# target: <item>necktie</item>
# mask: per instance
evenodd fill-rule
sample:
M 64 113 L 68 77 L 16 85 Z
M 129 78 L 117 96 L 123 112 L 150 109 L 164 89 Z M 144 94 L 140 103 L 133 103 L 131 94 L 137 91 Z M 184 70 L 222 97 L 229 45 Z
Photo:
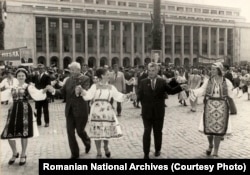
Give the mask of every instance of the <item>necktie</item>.
M 39 82 L 41 80 L 42 74 L 38 76 L 39 78 Z
M 155 88 L 155 79 L 151 79 L 151 86 L 154 91 Z
M 115 76 L 115 81 L 117 79 L 117 75 L 118 73 L 116 71 Z

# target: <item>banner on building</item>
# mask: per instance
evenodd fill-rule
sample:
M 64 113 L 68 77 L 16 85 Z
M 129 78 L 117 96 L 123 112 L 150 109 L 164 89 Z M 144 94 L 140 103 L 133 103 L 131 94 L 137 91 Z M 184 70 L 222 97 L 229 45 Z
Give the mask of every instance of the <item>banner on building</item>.
M 16 48 L 12 49 L 0 50 L 0 61 L 16 61 L 20 60 L 20 49 L 22 48 Z
M 9 65 L 11 62 L 14 65 L 20 65 L 20 64 L 25 66 L 29 66 L 33 65 L 33 62 L 32 49 L 28 49 L 27 47 L 19 47 L 21 48 L 8 49 L 4 50 L 0 50 L 0 62 L 4 62 L 5 65 Z
M 220 62 L 224 63 L 225 61 L 225 57 L 224 56 L 220 58 L 210 58 L 200 55 L 198 55 L 198 63 L 201 64 L 209 65 L 216 62 Z

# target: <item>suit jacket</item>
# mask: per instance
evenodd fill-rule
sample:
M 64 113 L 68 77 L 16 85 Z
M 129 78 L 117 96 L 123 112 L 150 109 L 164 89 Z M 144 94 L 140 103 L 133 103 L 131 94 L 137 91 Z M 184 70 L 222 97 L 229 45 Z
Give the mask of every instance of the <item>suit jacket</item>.
M 93 84 L 92 75 L 89 71 L 85 71 L 87 72 L 83 72 L 82 74 L 89 77 L 90 81 L 90 86 Z
M 39 89 L 44 89 L 47 85 L 51 85 L 51 81 L 50 76 L 45 73 L 44 72 L 41 78 L 40 77 L 39 79 L 40 75 L 36 75 L 32 78 L 34 79 L 32 80 L 35 85 L 36 88 Z M 51 95 L 48 91 L 47 93 L 47 97 Z
M 71 77 L 68 78 L 62 88 L 58 90 L 56 90 L 56 93 L 60 93 L 61 94 L 65 97 L 66 101 L 65 110 L 65 116 L 68 117 L 71 115 L 70 110 L 74 111 L 75 117 L 88 117 L 88 103 L 81 97 L 83 96 L 76 96 L 75 93 L 75 87 L 79 85 L 81 85 L 83 89 L 87 90 L 90 86 L 90 81 L 89 77 L 84 75 L 80 74 L 77 78 Z
M 142 80 L 148 77 L 148 74 L 145 72 L 143 72 L 141 76 L 139 73 L 138 80 L 138 87 L 139 87 Z
M 231 73 L 227 71 L 224 76 L 226 78 L 230 80 L 231 82 L 232 84 L 233 82 L 233 78 L 232 73 Z
M 171 94 L 175 94 L 181 92 L 182 88 L 179 86 L 172 88 L 167 84 L 165 80 L 161 78 L 157 78 L 156 81 L 155 85 L 155 89 L 153 90 L 151 86 L 151 80 L 147 78 L 148 79 L 143 79 L 139 87 L 138 98 L 140 99 L 142 107 L 142 116 L 143 118 L 152 119 L 163 118 L 165 113 L 165 93 Z

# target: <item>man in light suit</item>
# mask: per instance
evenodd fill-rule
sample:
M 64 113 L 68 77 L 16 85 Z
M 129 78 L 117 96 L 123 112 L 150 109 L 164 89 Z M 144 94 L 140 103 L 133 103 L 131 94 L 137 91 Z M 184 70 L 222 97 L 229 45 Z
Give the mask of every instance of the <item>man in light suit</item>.
M 144 159 L 149 159 L 150 146 L 151 134 L 152 128 L 154 133 L 155 153 L 156 157 L 160 156 L 161 152 L 162 138 L 162 132 L 164 120 L 165 110 L 165 93 L 171 94 L 175 94 L 180 92 L 185 89 L 187 89 L 187 85 L 179 85 L 173 89 L 167 84 L 165 80 L 157 76 L 159 70 L 159 66 L 155 63 L 148 63 L 148 78 L 142 80 L 139 89 L 138 94 L 138 98 L 140 99 L 142 107 L 142 116 L 144 128 L 143 143 Z
M 117 64 L 114 64 L 113 67 L 113 71 L 110 76 L 110 83 L 114 85 L 117 89 L 119 92 L 126 93 L 125 77 L 124 76 L 123 72 L 121 72 L 120 73 L 119 68 Z M 121 116 L 121 113 L 122 109 L 121 104 L 120 102 L 117 102 L 117 116 Z
M 81 74 L 81 68 L 80 64 L 76 62 L 72 62 L 69 66 L 69 67 L 71 74 L 69 78 L 66 81 L 62 88 L 58 90 L 56 90 L 50 87 L 50 91 L 52 91 L 52 94 L 58 93 L 63 95 L 66 99 L 65 114 L 66 118 L 67 130 L 68 139 L 71 152 L 71 159 L 75 159 L 79 158 L 79 149 L 75 134 L 75 130 L 76 130 L 78 135 L 81 139 L 85 146 L 85 153 L 88 153 L 90 151 L 91 145 L 90 139 L 85 130 L 85 127 L 87 123 L 88 119 L 88 106 L 87 101 L 84 100 L 81 95 L 76 94 L 75 90 L 79 86 L 86 90 L 89 89 L 90 84 L 90 80 L 89 77 L 85 76 L 86 75 Z

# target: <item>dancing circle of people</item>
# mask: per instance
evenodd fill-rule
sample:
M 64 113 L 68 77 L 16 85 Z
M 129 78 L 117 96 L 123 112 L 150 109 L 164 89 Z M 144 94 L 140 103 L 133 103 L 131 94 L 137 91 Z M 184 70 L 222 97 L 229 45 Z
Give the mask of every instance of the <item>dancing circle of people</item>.
M 237 110 L 233 99 L 234 93 L 240 98 L 244 92 L 248 92 L 248 84 L 250 77 L 246 72 L 236 73 L 235 70 L 230 70 L 229 66 L 218 62 L 213 63 L 211 66 L 202 70 L 196 68 L 192 69 L 188 72 L 183 68 L 178 70 L 171 67 L 167 67 L 163 64 L 152 62 L 145 66 L 141 65 L 134 69 L 127 70 L 123 70 L 116 64 L 113 65 L 113 69 L 106 65 L 96 70 L 90 69 L 85 63 L 82 67 L 78 62 L 72 62 L 64 72 L 63 74 L 57 74 L 58 70 L 52 68 L 46 69 L 43 64 L 38 64 L 36 69 L 32 69 L 22 66 L 17 67 L 15 71 L 12 69 L 6 69 L 0 86 L 1 90 L 1 101 L 2 105 L 9 105 L 6 122 L 0 138 L 8 140 L 12 153 L 8 163 L 10 165 L 14 164 L 16 159 L 20 156 L 19 166 L 26 164 L 28 139 L 39 136 L 38 126 L 42 126 L 42 112 L 44 116 L 44 127 L 48 128 L 50 123 L 49 112 L 49 104 L 53 102 L 56 97 L 61 98 L 65 104 L 66 127 L 67 131 L 69 147 L 71 152 L 71 159 L 75 159 L 79 158 L 80 151 L 75 134 L 75 129 L 85 146 L 85 154 L 90 152 L 92 139 L 96 146 L 96 158 L 103 158 L 101 144 L 104 143 L 104 153 L 107 158 L 111 157 L 111 151 L 109 148 L 109 140 L 123 138 L 123 134 L 119 121 L 122 110 L 122 102 L 127 101 L 131 101 L 135 108 L 141 108 L 141 115 L 144 128 L 142 145 L 143 147 L 144 159 L 149 159 L 151 136 L 152 128 L 154 133 L 155 157 L 161 156 L 162 140 L 162 134 L 166 105 L 164 100 L 168 99 L 168 95 L 178 94 L 178 100 L 181 105 L 187 106 L 187 101 L 189 98 L 192 112 L 196 112 L 198 97 L 204 97 L 204 110 L 200 122 L 198 130 L 206 135 L 208 140 L 208 147 L 204 152 L 208 156 L 218 157 L 220 143 L 224 136 L 232 133 L 231 122 L 229 115 L 237 114 Z M 21 140 L 22 151 L 19 156 L 16 145 L 16 140 Z M 30 98 L 35 101 L 35 111 L 31 106 L 29 102 Z M 115 100 L 117 102 L 116 109 L 112 106 Z M 89 124 L 89 131 L 85 130 L 86 124 Z

